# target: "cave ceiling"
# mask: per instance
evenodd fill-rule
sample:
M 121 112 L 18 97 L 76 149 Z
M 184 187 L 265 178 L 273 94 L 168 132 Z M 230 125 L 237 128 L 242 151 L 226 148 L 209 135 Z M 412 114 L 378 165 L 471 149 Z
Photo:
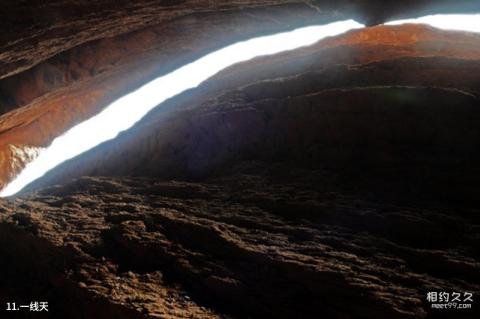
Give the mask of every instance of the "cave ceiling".
M 0 184 L 4 185 L 15 177 L 22 168 L 55 138 L 76 124 L 96 114 L 110 102 L 152 78 L 170 71 L 207 53 L 239 40 L 313 24 L 320 24 L 350 18 L 369 24 L 375 24 L 394 19 L 414 17 L 432 13 L 460 13 L 478 10 L 478 1 L 245 1 L 97 1 L 93 3 L 80 1 L 7 1 L 3 3 L 0 14 L 4 26 L 0 34 L 0 153 L 3 169 L 0 175 Z

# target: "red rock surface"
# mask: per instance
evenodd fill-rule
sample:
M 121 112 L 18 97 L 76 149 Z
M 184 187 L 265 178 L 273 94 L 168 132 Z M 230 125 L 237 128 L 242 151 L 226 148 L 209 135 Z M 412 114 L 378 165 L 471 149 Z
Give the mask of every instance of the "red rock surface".
M 311 47 L 248 62 L 227 69 L 200 86 L 165 103 L 119 137 L 61 165 L 18 197 L 0 200 L 0 301 L 47 300 L 51 310 L 45 318 L 478 318 L 478 304 L 465 311 L 434 311 L 426 300 L 427 291 L 473 292 L 475 301 L 480 293 L 479 201 L 480 119 L 480 36 L 467 33 L 438 31 L 424 26 L 378 26 L 327 39 Z M 5 184 L 42 148 L 69 127 L 97 113 L 112 100 L 153 77 L 165 73 L 212 50 L 246 37 L 356 16 L 372 24 L 394 16 L 422 15 L 426 12 L 463 11 L 479 5 L 470 1 L 435 1 L 435 6 L 423 7 L 432 1 L 170 1 L 98 1 L 94 3 L 62 1 L 31 2 L 7 1 L 1 8 L 13 13 L 3 21 L 13 33 L 0 33 L 0 184 Z
M 34 0 L 21 1 L 13 0 L 3 0 L 0 15 L 3 25 L 0 35 L 0 79 L 19 73 L 59 53 L 80 45 L 99 39 L 113 37 L 121 34 L 166 22 L 171 22 L 180 17 L 190 16 L 199 16 L 203 19 L 224 14 L 243 14 L 239 11 L 252 8 L 261 8 L 255 14 L 267 14 L 264 18 L 269 16 L 268 11 L 275 11 L 278 24 L 289 24 L 278 14 L 307 10 L 312 14 L 344 16 L 380 23 L 388 19 L 437 12 L 471 12 L 477 10 L 480 5 L 471 0 L 426 0 L 422 1 L 406 0 L 401 2 L 393 1 L 362 0 L 358 1 L 339 0 L 334 2 L 321 0 L 306 1 L 252 0 L 206 1 L 202 0 L 170 1 L 156 0 L 120 1 L 115 0 L 81 1 L 55 0 L 50 1 Z M 239 25 L 242 29 L 246 25 Z M 283 28 L 277 24 L 276 28 Z M 271 25 L 273 19 L 269 18 Z
M 99 316 L 90 312 L 94 304 L 101 314 L 114 313 L 117 317 L 272 318 L 431 318 L 439 317 L 476 318 L 478 310 L 444 313 L 431 310 L 424 297 L 429 290 L 480 292 L 478 229 L 478 190 L 479 100 L 478 61 L 475 55 L 478 35 L 439 32 L 423 27 L 379 27 L 364 31 L 356 31 L 323 44 L 230 68 L 210 81 L 159 108 L 118 139 L 105 144 L 61 166 L 34 187 L 58 184 L 3 204 L 7 238 L 28 243 L 43 239 L 46 264 L 62 263 L 37 283 L 41 293 L 63 305 L 70 302 L 83 304 L 73 315 L 67 306 L 56 312 L 66 317 Z M 4 281 L 8 295 L 28 296 L 29 292 Z M 425 37 L 426 42 L 413 40 L 412 30 Z M 105 177 L 85 177 L 68 182 L 71 177 L 101 174 Z M 12 258 L 7 270 L 24 260 Z M 38 272 L 27 267 L 25 273 Z M 14 256 L 7 248 L 5 255 Z
M 162 74 L 217 48 L 236 41 L 262 34 L 272 33 L 303 25 L 324 23 L 352 17 L 368 21 L 380 21 L 431 12 L 469 12 L 479 6 L 468 1 L 456 1 L 453 9 L 450 1 L 423 2 L 405 1 L 400 4 L 392 2 L 362 1 L 358 2 L 340 1 L 333 3 L 325 1 L 232 1 L 226 2 L 196 1 L 169 2 L 155 1 L 117 2 L 113 4 L 107 0 L 91 3 L 60 1 L 52 1 L 46 4 L 33 0 L 25 3 L 7 1 L 4 6 L 4 20 L 7 32 L 0 33 L 0 88 L 0 112 L 5 114 L 0 119 L 0 156 L 1 162 L 0 187 L 12 179 L 25 164 L 27 160 L 12 151 L 12 147 L 22 149 L 45 147 L 56 137 L 77 123 L 91 117 L 113 100 L 156 75 Z M 356 40 L 371 42 L 376 40 L 368 36 L 376 36 L 388 42 L 392 35 L 373 33 L 369 35 L 363 34 Z M 449 46 L 440 55 L 455 54 Z M 421 34 L 419 42 L 427 41 L 429 35 Z M 410 46 L 415 39 L 404 39 Z M 406 38 L 414 36 L 406 32 Z
M 349 158 L 353 160 L 362 153 L 369 165 L 380 163 L 386 171 L 393 169 L 390 165 L 400 159 L 408 161 L 409 154 L 421 152 L 421 167 L 441 165 L 459 160 L 470 167 L 475 160 L 477 137 L 478 98 L 480 90 L 479 36 L 454 32 L 439 32 L 423 26 L 389 27 L 382 26 L 358 31 L 323 41 L 313 47 L 257 60 L 227 69 L 199 87 L 161 106 L 120 138 L 67 163 L 51 174 L 43 183 L 66 182 L 68 178 L 86 175 L 144 175 L 196 177 L 208 174 L 229 162 L 247 158 L 284 160 L 286 156 L 306 161 L 341 162 L 348 166 Z M 452 151 L 458 158 L 446 159 Z M 447 175 L 455 175 L 455 164 Z M 463 122 L 463 129 L 454 127 Z M 439 162 L 434 161 L 440 155 Z
M 117 40 L 103 40 L 92 47 L 82 48 L 65 53 L 59 61 L 50 61 L 33 69 L 34 78 L 47 79 L 48 70 L 55 70 L 50 76 L 51 82 L 34 81 L 11 79 L 17 86 L 8 92 L 19 95 L 13 99 L 20 104 L 27 103 L 25 107 L 6 114 L 0 118 L 0 153 L 3 161 L 0 181 L 3 185 L 14 177 L 25 164 L 25 159 L 19 158 L 12 150 L 11 144 L 18 148 L 31 147 L 45 147 L 56 137 L 73 125 L 95 114 L 110 101 L 159 72 L 159 68 L 166 69 L 179 63 L 186 58 L 181 56 L 164 66 L 164 61 L 170 57 L 159 39 L 168 38 L 163 28 L 157 27 L 125 36 Z M 312 68 L 335 64 L 366 65 L 374 61 L 389 60 L 402 57 L 445 57 L 471 61 L 479 60 L 478 36 L 458 33 L 440 32 L 423 27 L 411 26 L 409 27 L 378 27 L 364 31 L 358 31 L 329 40 L 323 41 L 316 46 L 290 55 L 283 55 L 283 60 L 288 59 L 300 62 L 289 62 L 298 69 L 293 72 L 304 72 L 310 63 Z M 271 69 L 264 72 L 252 72 L 257 66 L 253 63 L 251 68 L 247 65 L 237 69 L 233 75 L 228 76 L 228 72 L 223 72 L 230 82 L 219 81 L 225 88 L 216 86 L 215 91 L 251 81 L 252 73 L 257 77 L 275 76 Z M 434 76 L 426 74 L 425 84 L 463 89 L 463 82 L 474 86 L 476 73 L 472 72 L 465 79 L 464 74 L 444 78 L 449 83 L 442 83 Z M 190 57 L 193 51 L 198 56 L 202 43 L 210 43 L 203 38 L 187 34 L 185 39 L 178 42 L 188 41 L 191 45 L 186 55 Z M 403 72 L 400 78 L 398 74 L 385 75 L 397 79 L 405 78 L 404 85 L 410 85 L 419 82 L 415 74 Z M 30 98 L 21 92 L 36 93 L 31 87 L 49 92 L 28 103 Z M 330 86 L 339 87 L 343 84 L 333 81 Z M 8 164 L 15 160 L 20 164 L 12 167 Z M 225 32 L 220 23 L 217 32 Z M 311 59 L 317 56 L 322 60 L 317 62 Z M 207 36 L 215 38 L 214 34 L 210 32 Z M 8 87 L 8 79 L 2 83 Z M 59 83 L 55 82 L 54 78 L 60 78 Z M 132 47 L 131 42 L 139 44 Z M 411 84 L 407 78 L 413 78 Z
M 321 171 L 294 169 L 280 165 L 265 167 L 255 166 L 235 167 L 235 174 L 198 183 L 160 181 L 146 178 L 83 178 L 61 186 L 53 187 L 11 202 L 2 202 L 0 250 L 8 262 L 1 263 L 3 273 L 10 273 L 15 265 L 35 261 L 32 267 L 22 267 L 0 281 L 0 292 L 12 298 L 17 295 L 27 298 L 37 294 L 48 300 L 55 316 L 66 318 L 105 318 L 113 315 L 117 318 L 319 318 L 428 318 L 443 314 L 431 310 L 425 300 L 427 291 L 439 289 L 451 291 L 480 291 L 480 265 L 478 261 L 478 210 L 438 208 L 421 205 L 397 205 L 346 193 L 340 190 L 334 176 Z M 36 278 L 35 290 L 14 284 L 25 278 Z M 453 313 L 455 318 L 474 318 L 476 313 L 468 311 Z

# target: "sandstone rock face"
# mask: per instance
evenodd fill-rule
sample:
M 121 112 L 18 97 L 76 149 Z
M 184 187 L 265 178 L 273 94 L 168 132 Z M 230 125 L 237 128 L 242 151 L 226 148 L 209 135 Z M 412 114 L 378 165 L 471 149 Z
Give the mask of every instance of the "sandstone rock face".
M 104 0 L 94 2 L 49 1 L 47 5 L 41 1 L 31 0 L 24 3 L 8 0 L 2 7 L 2 20 L 5 25 L 4 32 L 0 33 L 0 114 L 4 114 L 0 119 L 0 158 L 5 160 L 1 163 L 0 188 L 15 177 L 28 161 L 11 153 L 11 148 L 43 148 L 69 128 L 97 113 L 110 102 L 155 76 L 163 74 L 206 53 L 238 40 L 281 31 L 311 24 L 321 24 L 342 19 L 352 18 L 371 23 L 432 13 L 451 12 L 469 12 L 480 9 L 480 4 L 470 1 L 386 1 L 279 1 L 275 0 L 255 1 L 244 0 L 223 2 L 209 1 L 167 1 L 144 0 L 132 2 Z M 14 161 L 20 163 L 13 168 L 7 163 Z
M 442 209 L 421 205 L 397 205 L 346 193 L 339 189 L 335 177 L 318 170 L 303 170 L 281 165 L 266 167 L 250 164 L 235 168 L 236 173 L 198 183 L 168 182 L 145 178 L 83 178 L 61 186 L 48 188 L 12 202 L 2 202 L 1 225 L 2 272 L 11 272 L 15 265 L 35 260 L 34 267 L 23 267 L 0 280 L 0 291 L 11 296 L 31 297 L 32 291 L 15 283 L 25 278 L 35 278 L 39 295 L 49 300 L 56 318 L 105 318 L 114 314 L 118 318 L 428 318 L 443 314 L 431 310 L 425 300 L 427 291 L 439 289 L 449 291 L 480 291 L 480 273 L 478 237 L 479 209 Z M 475 311 L 454 312 L 455 318 L 475 318 Z
M 407 176 L 423 185 L 404 185 L 405 191 L 422 192 L 424 196 L 438 196 L 437 191 L 448 194 L 452 184 L 464 191 L 453 193 L 471 199 L 478 187 L 463 171 L 470 169 L 476 171 L 479 141 L 480 47 L 480 36 L 453 32 L 441 32 L 422 26 L 388 27 L 382 26 L 351 32 L 345 35 L 322 41 L 315 46 L 274 57 L 262 58 L 226 70 L 201 86 L 161 106 L 134 127 L 116 139 L 64 164 L 36 185 L 67 182 L 69 178 L 89 175 L 122 176 L 126 175 L 157 176 L 164 178 L 202 178 L 240 160 L 295 161 L 298 165 L 332 167 L 355 174 L 367 169 L 371 172 L 366 183 L 376 185 L 373 176 L 395 180 L 397 175 Z
M 142 12 L 138 18 L 145 23 L 155 18 L 156 25 L 127 33 L 126 26 L 134 27 L 135 23 L 129 23 L 123 19 L 113 22 L 106 17 L 104 23 L 110 23 L 119 28 L 106 27 L 110 34 L 82 31 L 90 42 L 72 48 L 68 47 L 68 39 L 55 39 L 62 42 L 62 49 L 68 49 L 24 72 L 4 79 L 0 83 L 0 104 L 4 114 L 0 119 L 0 155 L 4 160 L 0 177 L 1 185 L 15 176 L 26 161 L 22 158 L 15 157 L 10 150 L 12 145 L 18 148 L 31 147 L 46 147 L 55 138 L 74 125 L 94 115 L 112 101 L 152 78 L 165 73 L 207 53 L 241 39 L 252 37 L 262 32 L 272 33 L 304 24 L 324 23 L 335 18 L 325 13 L 320 13 L 304 4 L 273 6 L 276 2 L 264 2 L 246 1 L 232 2 L 219 13 L 208 11 L 208 3 L 194 1 L 198 6 L 205 7 L 203 11 L 193 5 L 175 6 L 167 10 L 160 3 L 152 7 L 146 4 L 144 9 L 149 12 L 146 18 Z M 14 169 L 7 164 L 15 160 L 23 164 Z M 6 61 L 6 65 L 20 71 L 21 66 Z M 14 56 L 19 45 L 14 45 L 7 56 Z M 128 19 L 135 19 L 134 15 L 128 14 L 129 9 L 124 9 Z M 89 27 L 102 29 L 87 19 Z M 56 53 L 60 48 L 50 48 L 48 40 L 45 46 Z M 26 61 L 28 54 L 22 51 L 22 61 Z M 35 47 L 45 53 L 50 50 Z M 94 40 L 93 35 L 99 35 L 100 39 Z M 37 61 L 29 61 L 28 66 Z
M 323 11 L 332 15 L 335 10 L 340 15 L 355 17 L 360 20 L 380 23 L 390 18 L 427 14 L 433 12 L 472 12 L 480 7 L 475 1 L 463 0 L 427 0 L 421 2 L 410 0 L 400 2 L 394 1 L 365 0 L 352 2 L 347 0 L 341 0 L 334 2 L 322 0 L 305 1 L 295 0 L 264 0 L 256 1 L 248 0 L 214 1 L 197 0 L 175 1 L 139 0 L 134 2 L 126 1 L 101 0 L 93 2 L 85 1 L 51 0 L 53 1 L 30 0 L 26 1 L 4 0 L 0 12 L 3 25 L 0 35 L 0 78 L 19 73 L 61 52 L 97 39 L 108 38 L 165 22 L 170 22 L 179 17 L 194 15 L 218 16 L 225 13 L 237 13 L 243 9 L 262 8 L 256 13 L 262 13 L 263 9 L 274 10 L 278 12 L 293 11 L 298 7 L 308 7 L 317 13 Z
M 435 311 L 426 300 L 427 291 L 473 292 L 475 301 L 480 291 L 479 201 L 480 119 L 480 35 L 442 31 L 425 26 L 374 26 L 324 40 L 310 47 L 258 59 L 230 67 L 199 86 L 159 106 L 130 130 L 48 173 L 17 197 L 0 200 L 0 300 L 44 300 L 50 302 L 49 318 L 479 318 L 478 305 L 463 311 Z M 7 2 L 1 8 L 13 14 L 3 22 L 13 32 L 0 34 L 0 184 L 4 185 L 57 136 L 103 109 L 108 103 L 153 78 L 220 47 L 245 38 L 352 17 L 370 24 L 434 12 L 461 12 L 478 8 L 478 1 L 187 1 L 49 1 Z M 30 16 L 19 24 L 15 17 Z

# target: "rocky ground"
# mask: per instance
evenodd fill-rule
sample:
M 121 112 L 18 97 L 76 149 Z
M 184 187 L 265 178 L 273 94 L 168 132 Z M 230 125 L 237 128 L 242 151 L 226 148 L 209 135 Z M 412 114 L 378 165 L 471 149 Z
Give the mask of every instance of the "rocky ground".
M 84 177 L 61 186 L 53 186 L 22 197 L 1 202 L 0 246 L 1 262 L 0 297 L 18 300 L 44 299 L 50 302 L 51 318 L 395 318 L 475 318 L 479 310 L 431 311 L 425 299 L 428 291 L 462 291 L 480 292 L 479 230 L 480 222 L 478 209 L 469 207 L 448 207 L 441 203 L 428 202 L 404 203 L 383 200 L 368 193 L 349 190 L 339 184 L 338 176 L 322 170 L 305 170 L 279 164 L 267 166 L 246 161 L 217 176 L 200 182 L 165 181 L 145 178 Z

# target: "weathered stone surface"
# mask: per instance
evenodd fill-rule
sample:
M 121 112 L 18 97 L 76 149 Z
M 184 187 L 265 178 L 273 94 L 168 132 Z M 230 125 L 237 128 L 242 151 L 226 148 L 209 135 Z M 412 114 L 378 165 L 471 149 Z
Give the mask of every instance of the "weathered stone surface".
M 0 300 L 45 300 L 50 302 L 50 318 L 478 318 L 478 307 L 463 311 L 433 311 L 425 300 L 427 291 L 454 291 L 480 293 L 479 201 L 480 119 L 480 37 L 474 34 L 439 31 L 423 26 L 384 27 L 377 26 L 325 40 L 311 47 L 252 61 L 228 69 L 198 87 L 158 107 L 131 130 L 51 172 L 21 196 L 0 201 Z M 11 180 L 36 153 L 71 126 L 97 113 L 110 101 L 155 76 L 163 74 L 210 51 L 240 39 L 309 24 L 354 17 L 370 23 L 432 12 L 467 11 L 479 5 L 476 1 L 133 1 L 95 1 L 4 2 L 1 9 L 13 14 L 2 21 L 10 33 L 0 33 L 0 186 Z M 17 21 L 22 14 L 30 18 Z
M 480 291 L 480 273 L 478 237 L 479 217 L 478 210 L 437 208 L 427 205 L 396 205 L 342 191 L 335 178 L 324 171 L 294 169 L 280 165 L 267 167 L 251 163 L 231 168 L 234 173 L 199 183 L 193 183 L 132 178 L 83 178 L 61 186 L 52 187 L 11 202 L 2 201 L 2 256 L 2 271 L 15 266 L 22 256 L 42 256 L 41 261 L 58 265 L 38 281 L 39 290 L 55 284 L 55 289 L 46 294 L 57 317 L 73 318 L 87 312 L 90 318 L 104 318 L 103 314 L 114 310 L 119 318 L 134 318 L 131 309 L 150 318 L 215 318 L 219 317 L 250 318 L 424 318 L 442 314 L 430 310 L 424 299 L 426 291 L 435 290 Z M 31 293 L 3 280 L 0 290 L 11 289 L 28 299 Z M 455 318 L 474 318 L 474 311 L 455 312 Z M 81 305 L 75 309 L 61 308 L 68 298 Z M 35 271 L 27 268 L 15 273 L 11 280 L 20 279 L 24 272 Z M 92 300 L 97 300 L 99 313 L 91 313 Z M 61 289 L 67 291 L 63 297 L 55 295 Z
M 377 27 L 368 30 L 353 32 L 341 37 L 323 41 L 317 46 L 256 63 L 248 63 L 224 72 L 219 76 L 203 85 L 195 96 L 182 105 L 194 104 L 219 91 L 261 80 L 309 72 L 329 66 L 344 64 L 352 66 L 364 65 L 366 69 L 370 63 L 389 59 L 394 66 L 399 58 L 422 58 L 445 57 L 442 63 L 443 71 L 431 61 L 431 69 L 424 70 L 422 79 L 418 73 L 410 72 L 403 61 L 395 73 L 384 68 L 376 81 L 375 85 L 389 84 L 438 86 L 475 93 L 478 88 L 474 86 L 478 83 L 477 72 L 471 72 L 476 68 L 480 50 L 478 36 L 458 33 L 440 32 L 421 27 Z M 54 137 L 59 135 L 74 124 L 95 114 L 110 101 L 124 93 L 133 86 L 151 77 L 165 60 L 160 59 L 158 50 L 162 50 L 161 44 L 157 47 L 157 38 L 162 38 L 165 34 L 160 32 L 158 37 L 153 36 L 134 49 L 132 55 L 121 55 L 124 41 L 114 42 L 104 46 L 111 54 L 106 55 L 107 61 L 115 61 L 116 57 L 122 62 L 116 67 L 106 67 L 106 71 L 93 76 L 86 75 L 80 82 L 68 83 L 43 97 L 35 100 L 19 110 L 5 114 L 0 120 L 3 132 L 0 136 L 0 150 L 3 160 L 0 182 L 4 183 L 13 178 L 26 163 L 26 159 L 12 151 L 12 145 L 17 148 L 37 148 L 46 147 Z M 343 77 L 333 74 L 333 78 L 326 78 L 325 85 L 331 88 L 340 88 L 345 85 L 355 85 L 355 79 L 350 79 L 345 71 Z M 149 43 L 157 48 L 146 52 L 143 48 Z M 79 54 L 79 58 L 88 57 L 89 50 Z M 188 36 L 189 41 L 202 41 L 199 37 L 195 40 Z M 417 62 L 411 68 L 417 68 L 421 62 Z M 139 32 L 138 37 L 144 37 L 144 32 Z M 19 164 L 14 166 L 8 164 L 14 161 Z M 364 73 L 362 80 L 368 77 L 368 73 Z M 29 86 L 28 81 L 20 81 L 25 85 Z M 111 52 L 118 50 L 117 56 Z M 143 58 L 138 57 L 140 51 Z M 218 32 L 224 32 L 219 27 Z
M 314 11 L 328 11 L 331 15 L 335 10 L 338 15 L 350 16 L 363 20 L 380 23 L 389 18 L 422 14 L 429 12 L 468 12 L 479 8 L 475 1 L 463 0 L 435 0 L 417 1 L 409 0 L 400 2 L 396 1 L 348 1 L 342 0 L 333 2 L 321 0 L 308 1 L 292 0 L 266 0 L 256 1 L 246 0 L 224 1 L 204 1 L 200 0 L 174 1 L 148 0 L 130 1 L 102 0 L 93 2 L 82 1 L 55 0 L 51 1 L 31 0 L 26 1 L 4 0 L 0 12 L 3 27 L 0 33 L 0 78 L 21 72 L 61 52 L 93 40 L 115 36 L 135 30 L 174 20 L 179 17 L 204 13 L 217 15 L 230 11 L 237 12 L 241 10 L 258 7 L 264 8 L 286 6 L 277 11 L 295 10 L 297 5 L 308 6 Z
M 452 194 L 471 200 L 478 188 L 473 180 L 462 172 L 468 169 L 477 174 L 479 135 L 480 56 L 478 36 L 453 32 L 438 32 L 426 27 L 381 27 L 353 32 L 320 42 L 317 46 L 254 61 L 228 69 L 196 89 L 161 106 L 133 128 L 116 139 L 66 163 L 35 185 L 43 185 L 66 182 L 69 178 L 90 175 L 118 176 L 122 175 L 197 178 L 211 174 L 232 162 L 245 159 L 287 161 L 295 161 L 308 166 L 317 165 L 356 170 L 373 169 L 372 174 L 365 175 L 366 182 L 376 184 L 371 179 L 374 175 L 383 180 L 388 176 L 395 180 L 399 172 L 422 184 L 413 187 L 407 183 L 405 191 L 419 192 L 422 188 L 425 196 L 438 196 L 436 190 L 447 195 L 453 182 L 461 190 Z
M 9 163 L 15 160 L 24 165 L 25 159 L 17 157 L 11 150 L 11 144 L 18 148 L 31 147 L 45 147 L 55 138 L 74 125 L 94 115 L 113 100 L 154 77 L 164 73 L 220 47 L 246 37 L 251 37 L 260 32 L 274 32 L 278 30 L 291 28 L 300 23 L 324 22 L 333 19 L 325 14 L 319 14 L 306 5 L 294 5 L 279 9 L 274 7 L 255 9 L 244 8 L 241 12 L 231 11 L 220 14 L 212 12 L 192 13 L 185 17 L 113 38 L 103 38 L 69 50 L 40 64 L 28 71 L 3 80 L 0 84 L 3 99 L 1 103 L 6 113 L 0 119 L 0 152 L 3 159 L 1 177 L 2 184 L 16 175 L 18 166 L 10 167 Z M 275 15 L 279 20 L 266 19 Z
M 251 1 L 247 0 L 223 2 L 201 1 L 147 1 L 123 2 L 104 0 L 93 3 L 87 2 L 51 1 L 47 4 L 32 0 L 25 2 L 7 1 L 0 16 L 5 26 L 0 36 L 0 112 L 5 114 L 0 119 L 0 153 L 2 172 L 0 179 L 0 187 L 15 176 L 28 160 L 12 151 L 12 147 L 19 149 L 35 149 L 47 146 L 52 140 L 74 125 L 94 115 L 111 101 L 151 78 L 168 71 L 215 49 L 239 40 L 259 35 L 277 32 L 309 24 L 319 24 L 346 18 L 354 18 L 372 23 L 378 23 L 390 19 L 440 12 L 467 12 L 480 9 L 480 4 L 469 1 L 354 1 Z M 19 163 L 12 168 L 10 162 Z

